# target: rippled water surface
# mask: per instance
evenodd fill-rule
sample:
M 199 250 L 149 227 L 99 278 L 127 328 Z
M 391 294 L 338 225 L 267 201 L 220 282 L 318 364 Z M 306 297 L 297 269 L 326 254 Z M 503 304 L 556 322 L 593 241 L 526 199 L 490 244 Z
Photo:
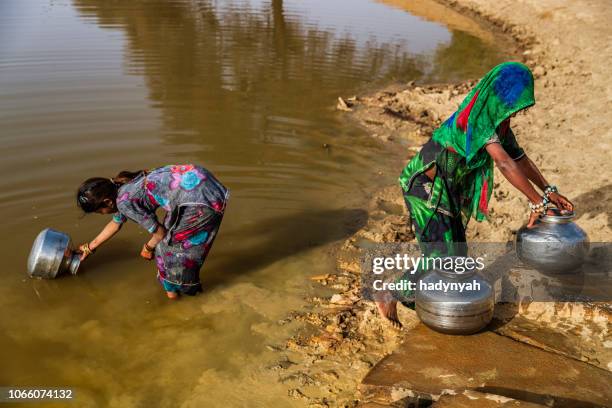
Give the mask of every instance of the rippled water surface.
M 0 289 L 0 385 L 70 386 L 77 389 L 78 406 L 132 407 L 299 406 L 264 367 L 279 356 L 265 346 L 281 343 L 298 324 L 278 325 L 289 309 L 300 307 L 311 289 L 307 276 L 329 272 L 335 263 L 326 254 L 325 244 L 343 239 L 363 223 L 366 215 L 358 206 L 366 186 L 382 179 L 373 172 L 388 153 L 333 109 L 337 97 L 391 81 L 435 81 L 478 76 L 501 59 L 490 34 L 472 22 L 429 1 L 309 0 L 295 1 L 59 0 L 4 0 L 0 2 L 0 198 L 3 271 Z M 189 162 L 200 163 L 215 173 L 233 192 L 218 240 L 202 272 L 205 294 L 169 304 L 155 281 L 154 267 L 136 256 L 147 235 L 131 224 L 82 266 L 81 275 L 49 281 L 27 280 L 24 265 L 34 236 L 46 226 L 68 232 L 78 243 L 92 238 L 108 219 L 101 216 L 82 217 L 75 207 L 74 192 L 81 180 L 93 176 L 112 176 L 120 170 Z

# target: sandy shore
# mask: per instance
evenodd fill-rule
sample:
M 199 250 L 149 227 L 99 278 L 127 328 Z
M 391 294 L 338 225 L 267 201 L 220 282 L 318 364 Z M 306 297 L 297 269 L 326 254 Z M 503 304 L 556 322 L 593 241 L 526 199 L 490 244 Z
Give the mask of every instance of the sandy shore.
M 612 57 L 612 9 L 601 1 L 537 0 L 448 0 L 440 2 L 464 14 L 486 19 L 517 42 L 521 51 L 518 59 L 530 66 L 536 78 L 536 106 L 512 122 L 519 142 L 546 177 L 576 204 L 578 217 L 576 221 L 589 235 L 592 242 L 609 241 L 612 237 L 612 186 L 611 121 L 612 90 L 609 79 Z M 338 271 L 312 279 L 337 291 L 331 298 L 313 299 L 311 312 L 296 317 L 312 323 L 313 332 L 291 340 L 286 346 L 293 364 L 286 369 L 304 381 L 291 392 L 310 406 L 354 406 L 358 404 L 357 385 L 374 364 L 394 349 L 418 322 L 412 310 L 401 308 L 400 317 L 406 326 L 402 332 L 396 331 L 380 320 L 372 303 L 361 300 L 359 293 L 360 241 L 383 242 L 408 241 L 413 239 L 407 227 L 407 217 L 398 185 L 389 185 L 376 192 L 369 203 L 370 220 L 366 226 L 343 244 L 338 253 Z M 399 173 L 402 166 L 430 136 L 432 130 L 454 111 L 475 81 L 464 83 L 422 87 L 414 84 L 394 85 L 372 94 L 346 100 L 340 107 L 369 130 L 372 136 L 396 145 L 403 153 L 402 164 L 392 158 L 384 171 Z M 468 228 L 468 239 L 489 242 L 504 242 L 513 239 L 513 234 L 527 219 L 527 201 L 497 172 L 490 222 L 471 224 Z

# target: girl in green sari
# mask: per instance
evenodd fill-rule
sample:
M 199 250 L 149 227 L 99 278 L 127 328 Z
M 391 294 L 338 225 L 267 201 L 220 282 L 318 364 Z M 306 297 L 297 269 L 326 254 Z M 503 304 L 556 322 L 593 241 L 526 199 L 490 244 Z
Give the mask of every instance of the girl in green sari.
M 519 62 L 506 62 L 497 66 L 484 76 L 461 103 L 458 109 L 434 132 L 432 137 L 403 170 L 399 180 L 417 240 L 421 245 L 425 255 L 432 256 L 463 255 L 456 253 L 459 246 L 453 244 L 466 242 L 465 231 L 470 218 L 481 221 L 487 218 L 489 201 L 493 186 L 494 163 L 506 179 L 529 199 L 530 214 L 527 226 L 531 227 L 551 203 L 563 211 L 573 211 L 574 206 L 568 199 L 559 194 L 556 187 L 549 184 L 537 167 L 519 146 L 510 126 L 511 117 L 535 104 L 533 76 L 529 68 Z M 399 326 L 395 300 L 381 300 L 376 303 L 382 316 Z M 535 190 L 534 185 L 543 192 Z

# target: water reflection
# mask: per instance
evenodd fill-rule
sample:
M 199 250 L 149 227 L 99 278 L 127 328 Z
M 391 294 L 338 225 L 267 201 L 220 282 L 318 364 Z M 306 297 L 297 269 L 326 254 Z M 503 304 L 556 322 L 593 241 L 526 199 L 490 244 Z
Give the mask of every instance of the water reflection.
M 486 42 L 467 33 L 452 32 L 452 41 L 448 43 L 449 32 L 443 27 L 368 1 L 339 2 L 345 14 L 360 16 L 359 9 L 385 10 L 383 17 L 397 19 L 401 17 L 405 25 L 387 29 L 384 21 L 376 21 L 380 34 L 354 27 L 319 28 L 323 23 L 310 21 L 304 10 L 317 10 L 321 2 L 289 3 L 281 0 L 219 3 L 208 1 L 133 1 L 128 4 L 98 0 L 76 0 L 75 4 L 82 16 L 94 20 L 101 27 L 123 30 L 127 36 L 126 65 L 131 73 L 144 76 L 152 105 L 160 108 L 165 127 L 164 144 L 172 151 L 198 159 L 222 169 L 224 179 L 242 199 L 276 195 L 282 201 L 271 204 L 278 207 L 292 206 L 290 197 L 303 199 L 305 190 L 333 190 L 335 182 L 325 188 L 324 174 L 342 172 L 337 163 L 322 155 L 317 146 L 350 130 L 338 126 L 336 117 L 327 109 L 338 94 L 376 81 L 455 77 L 478 73 L 492 56 Z M 343 152 L 337 151 L 338 160 L 342 161 Z M 422 43 L 429 44 L 427 50 L 422 51 Z M 264 208 L 270 202 L 255 204 Z M 320 170 L 313 173 L 313 164 Z
M 145 75 L 151 100 L 163 110 L 164 124 L 177 132 L 166 137 L 167 144 L 182 143 L 210 146 L 222 145 L 229 154 L 224 155 L 223 165 L 243 166 L 278 157 L 279 149 L 291 150 L 309 144 L 309 136 L 337 131 L 326 109 L 337 94 L 372 80 L 399 75 L 409 78 L 422 76 L 422 61 L 393 44 L 370 41 L 361 49 L 349 33 L 340 36 L 300 22 L 302 16 L 288 15 L 282 0 L 276 0 L 256 8 L 248 3 L 216 5 L 207 1 L 190 2 L 168 1 L 131 2 L 125 6 L 98 0 L 76 0 L 76 4 L 83 16 L 94 17 L 101 27 L 123 27 L 129 39 L 128 63 L 130 72 Z

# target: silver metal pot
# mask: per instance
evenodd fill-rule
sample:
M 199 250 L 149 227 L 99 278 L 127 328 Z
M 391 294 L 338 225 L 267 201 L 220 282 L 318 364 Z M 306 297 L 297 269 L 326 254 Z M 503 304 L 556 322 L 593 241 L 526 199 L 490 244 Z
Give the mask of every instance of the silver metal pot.
M 70 237 L 65 233 L 48 228 L 39 233 L 34 242 L 28 258 L 28 273 L 30 277 L 53 279 L 59 274 L 64 272 L 68 272 L 75 275 L 80 264 L 80 255 L 73 250 Z
M 519 259 L 529 266 L 542 272 L 561 274 L 577 272 L 588 254 L 589 250 L 589 243 L 587 234 L 579 226 L 571 221 L 575 216 L 574 212 L 563 216 L 558 211 L 556 215 L 546 215 L 539 219 L 533 228 L 522 227 L 517 233 L 516 240 L 516 251 Z
M 450 271 L 433 270 L 425 274 L 418 284 L 416 295 L 416 312 L 421 321 L 429 327 L 439 332 L 450 334 L 470 334 L 475 333 L 487 326 L 493 317 L 494 305 L 494 291 L 491 285 L 475 271 L 468 272 L 461 274 Z M 472 283 L 474 290 L 453 291 L 423 289 L 431 284 L 440 283 Z

